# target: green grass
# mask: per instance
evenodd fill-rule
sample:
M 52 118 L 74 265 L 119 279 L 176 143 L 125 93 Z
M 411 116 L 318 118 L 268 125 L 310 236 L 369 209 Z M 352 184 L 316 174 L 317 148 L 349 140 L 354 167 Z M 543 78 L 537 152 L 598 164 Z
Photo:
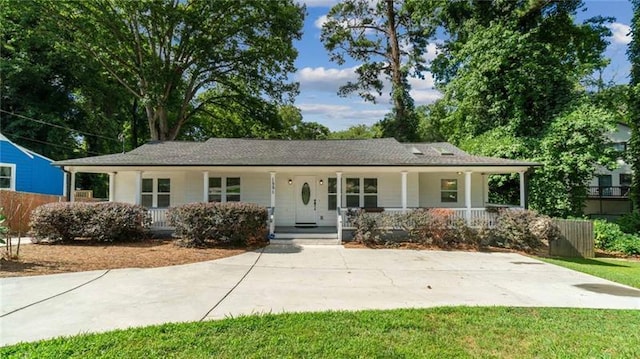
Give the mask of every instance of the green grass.
M 560 258 L 537 258 L 546 262 L 589 274 L 616 282 L 628 285 L 636 288 L 640 288 L 640 261 L 636 261 L 616 259 L 608 259 Z
M 305 313 L 241 317 L 201 323 L 171 324 L 49 340 L 0 348 L 0 357 L 5 358 L 289 358 L 467 358 L 498 357 L 517 358 L 521 357 L 584 358 L 640 358 L 640 311 L 545 308 L 471 307 L 440 307 L 442 308 L 377 311 Z

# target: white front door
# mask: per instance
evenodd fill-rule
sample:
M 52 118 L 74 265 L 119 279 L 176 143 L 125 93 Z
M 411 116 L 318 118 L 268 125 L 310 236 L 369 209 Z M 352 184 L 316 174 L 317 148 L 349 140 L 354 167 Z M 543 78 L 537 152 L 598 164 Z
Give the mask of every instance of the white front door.
M 294 192 L 296 207 L 296 224 L 301 224 L 316 225 L 316 210 L 317 206 L 316 193 L 316 180 L 315 176 L 297 176 L 295 179 L 295 194 Z

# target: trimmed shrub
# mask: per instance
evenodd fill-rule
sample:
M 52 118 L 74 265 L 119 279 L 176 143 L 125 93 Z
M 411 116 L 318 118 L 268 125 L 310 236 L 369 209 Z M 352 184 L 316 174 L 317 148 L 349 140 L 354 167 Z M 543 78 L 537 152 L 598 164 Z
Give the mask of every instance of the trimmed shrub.
M 211 239 L 241 245 L 255 244 L 264 242 L 266 238 L 268 213 L 266 208 L 254 204 L 238 202 L 213 203 L 192 203 L 170 208 L 168 212 L 169 224 L 175 227 L 175 235 L 182 238 L 177 244 L 185 246 L 204 246 L 206 240 Z
M 630 234 L 635 234 L 640 235 L 640 211 L 637 210 L 633 212 L 622 216 L 615 222 L 619 225 L 622 232 Z
M 37 207 L 32 213 L 30 227 L 36 242 L 43 239 L 47 239 L 52 242 L 73 240 L 77 237 L 87 237 L 100 241 L 112 241 L 142 238 L 150 222 L 150 219 L 145 208 L 141 206 L 124 203 L 115 203 L 60 202 L 47 204 Z
M 623 232 L 618 224 L 606 221 L 607 220 L 594 220 L 594 225 L 595 247 L 607 251 L 620 252 L 629 255 L 635 255 L 640 254 L 640 236 L 626 233 Z
M 191 203 L 169 208 L 167 215 L 168 223 L 175 228 L 174 235 L 183 238 L 182 244 L 186 246 L 193 246 L 198 247 L 204 245 L 206 239 L 213 238 L 214 229 L 217 225 L 214 214 L 216 203 Z
M 353 234 L 353 241 L 367 245 L 371 245 L 379 243 L 383 234 L 387 233 L 388 222 L 391 220 L 391 216 L 384 213 L 370 213 L 363 209 L 353 210 L 349 209 L 347 213 L 349 220 L 354 227 Z
M 52 242 L 61 241 L 70 241 L 82 235 L 84 226 L 91 217 L 91 213 L 93 209 L 89 203 L 77 202 L 62 202 L 58 203 L 50 203 L 38 207 L 32 212 L 30 225 L 32 234 L 36 240 L 47 239 Z
M 139 240 L 143 238 L 151 222 L 147 209 L 139 205 L 125 203 L 112 202 L 92 204 L 94 212 L 85 229 L 88 236 L 99 241 L 108 241 Z
M 403 228 L 407 233 L 410 242 L 414 242 L 432 245 L 442 248 L 451 248 L 463 245 L 472 245 L 479 248 L 486 245 L 486 228 L 482 227 L 477 229 L 469 226 L 463 218 L 454 218 L 454 213 L 451 209 L 437 208 L 431 209 L 419 209 L 409 212 L 404 215 Z
M 560 236 L 560 231 L 552 222 L 550 218 L 545 216 L 540 215 L 533 211 L 521 210 L 505 210 L 500 212 L 496 222 L 496 226 L 490 231 L 489 238 L 490 244 L 494 246 L 525 251 L 529 252 L 537 249 L 543 247 L 545 241 L 554 240 Z

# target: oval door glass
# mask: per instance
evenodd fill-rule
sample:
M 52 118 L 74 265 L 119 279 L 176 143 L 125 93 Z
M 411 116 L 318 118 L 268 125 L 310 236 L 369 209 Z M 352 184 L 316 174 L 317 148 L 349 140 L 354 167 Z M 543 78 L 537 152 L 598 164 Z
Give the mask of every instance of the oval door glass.
M 306 205 L 309 203 L 310 199 L 310 188 L 309 184 L 305 182 L 302 187 L 301 195 L 303 204 Z

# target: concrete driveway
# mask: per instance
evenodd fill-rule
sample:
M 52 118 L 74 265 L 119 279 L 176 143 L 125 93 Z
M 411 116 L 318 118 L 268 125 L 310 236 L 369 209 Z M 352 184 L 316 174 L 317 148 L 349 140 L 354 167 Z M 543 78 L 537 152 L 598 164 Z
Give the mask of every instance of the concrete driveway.
M 0 345 L 60 336 L 171 322 L 194 321 L 265 312 L 376 309 L 462 305 L 530 306 L 640 309 L 640 290 L 538 261 L 518 254 L 396 250 L 347 249 L 338 246 L 307 246 L 299 248 L 270 246 L 265 249 L 215 261 L 151 269 L 125 269 L 63 274 L 44 276 L 0 279 Z

